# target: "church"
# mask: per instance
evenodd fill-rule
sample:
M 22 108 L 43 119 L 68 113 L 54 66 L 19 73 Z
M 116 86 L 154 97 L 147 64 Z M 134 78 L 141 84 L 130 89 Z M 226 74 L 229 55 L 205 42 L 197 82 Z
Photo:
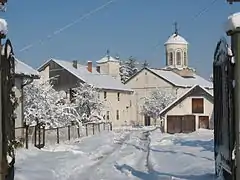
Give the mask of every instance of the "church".
M 210 118 L 211 118 L 213 110 L 213 84 L 196 73 L 195 69 L 189 66 L 188 48 L 189 44 L 185 38 L 180 35 L 177 30 L 170 36 L 164 44 L 165 48 L 165 67 L 161 68 L 152 68 L 144 67 L 126 81 L 125 84 L 134 91 L 132 102 L 132 114 L 130 122 L 134 122 L 139 125 L 147 126 L 161 123 L 165 132 L 171 133 L 192 132 L 200 128 L 211 128 Z M 152 91 L 157 88 L 161 88 L 169 90 L 176 94 L 177 99 L 163 110 L 161 111 L 160 116 L 163 117 L 155 122 L 149 117 L 142 114 L 141 109 L 144 102 L 143 98 L 149 96 Z M 97 66 L 106 73 L 118 79 L 119 59 L 107 56 L 97 62 Z

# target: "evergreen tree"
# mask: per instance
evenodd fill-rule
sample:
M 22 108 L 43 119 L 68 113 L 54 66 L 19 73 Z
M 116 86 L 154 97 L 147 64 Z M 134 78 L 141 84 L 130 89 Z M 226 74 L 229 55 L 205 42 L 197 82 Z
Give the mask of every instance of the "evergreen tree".
M 120 73 L 121 81 L 124 83 L 125 82 L 138 71 L 137 65 L 139 64 L 136 59 L 131 56 L 127 61 L 121 61 L 120 64 L 120 71 L 119 69 Z

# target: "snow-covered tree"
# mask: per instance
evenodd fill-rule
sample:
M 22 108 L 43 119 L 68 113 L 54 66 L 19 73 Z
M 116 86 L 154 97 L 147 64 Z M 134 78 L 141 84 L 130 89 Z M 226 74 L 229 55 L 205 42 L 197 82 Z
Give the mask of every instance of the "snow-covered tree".
M 50 81 L 40 82 L 42 81 L 35 81 L 25 86 L 23 91 L 24 93 L 23 101 L 24 111 L 24 118 L 26 125 L 35 125 L 37 122 L 42 123 L 48 127 L 56 127 L 65 126 L 70 124 L 74 121 L 80 122 L 77 115 L 73 113 L 75 110 L 70 103 L 66 102 L 66 93 L 62 91 L 60 92 L 56 91 L 51 84 Z M 71 111 L 68 110 L 71 109 Z
M 72 101 L 75 106 L 76 109 L 82 120 L 82 122 L 95 121 L 99 121 L 103 119 L 101 115 L 101 113 L 104 107 L 103 102 L 100 101 L 99 97 L 99 93 L 98 89 L 93 86 L 86 83 L 81 83 L 83 84 L 79 84 L 78 87 L 74 88 L 72 91 Z
M 138 71 L 138 68 L 137 67 L 139 63 L 138 63 L 136 59 L 131 56 L 127 61 L 121 61 L 120 64 L 120 70 L 119 68 L 121 80 L 123 83 L 127 80 Z
M 144 97 L 143 99 L 144 103 L 141 110 L 142 114 L 146 115 L 156 120 L 156 119 L 160 117 L 160 112 L 176 99 L 176 94 L 172 92 L 170 91 L 172 90 L 168 90 L 160 88 L 156 88 L 156 89 L 152 91 L 149 97 Z
M 209 81 L 213 82 L 213 74 L 211 74 L 209 80 Z
M 146 59 L 142 65 L 143 68 L 145 68 L 149 66 L 149 63 L 147 61 Z

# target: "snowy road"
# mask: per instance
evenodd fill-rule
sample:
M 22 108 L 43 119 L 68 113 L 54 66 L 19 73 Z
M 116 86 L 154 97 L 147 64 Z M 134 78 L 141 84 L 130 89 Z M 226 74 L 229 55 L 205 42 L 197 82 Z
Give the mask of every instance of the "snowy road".
M 212 174 L 214 170 L 213 154 L 211 151 L 212 141 L 207 141 L 213 137 L 210 131 L 203 132 L 203 138 L 200 134 L 198 138 L 206 143 L 206 151 L 202 151 L 202 147 L 194 144 L 197 134 L 192 133 L 190 136 L 182 135 L 178 136 L 163 134 L 158 130 L 151 132 L 146 132 L 146 130 L 139 130 L 130 132 L 107 132 L 96 136 L 83 138 L 78 141 L 46 148 L 43 150 L 30 149 L 32 150 L 19 150 L 17 154 L 16 171 L 16 180 L 40 180 L 44 179 L 53 180 L 101 180 L 129 180 L 127 179 L 135 180 L 139 179 L 146 180 L 155 180 L 159 179 L 166 180 L 174 179 L 208 180 L 213 179 Z M 184 144 L 185 140 L 189 142 L 189 137 L 192 143 L 191 146 L 188 144 Z

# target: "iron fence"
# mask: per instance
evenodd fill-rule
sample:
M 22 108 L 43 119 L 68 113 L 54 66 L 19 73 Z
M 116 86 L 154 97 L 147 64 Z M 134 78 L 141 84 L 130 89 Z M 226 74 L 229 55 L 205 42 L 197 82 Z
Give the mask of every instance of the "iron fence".
M 77 125 L 71 126 L 69 126 L 53 128 L 45 129 L 45 127 L 40 125 L 15 128 L 15 136 L 18 143 L 19 147 L 23 147 L 28 148 L 28 147 L 33 145 L 38 148 L 42 148 L 46 145 L 59 144 L 59 143 L 72 140 L 86 136 L 95 135 L 103 131 L 112 131 L 112 123 L 108 122 L 102 122 L 100 123 L 87 123 L 80 127 L 76 126 Z

